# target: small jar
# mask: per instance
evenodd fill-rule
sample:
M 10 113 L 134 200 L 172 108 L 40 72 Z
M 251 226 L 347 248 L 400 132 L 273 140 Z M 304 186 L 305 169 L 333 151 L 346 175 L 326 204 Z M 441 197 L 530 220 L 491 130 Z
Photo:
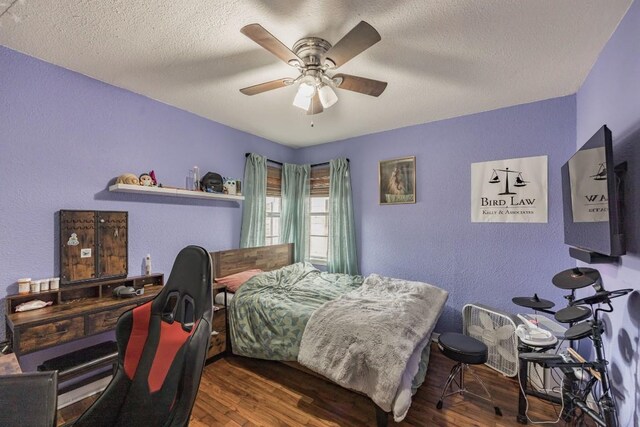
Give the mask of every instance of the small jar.
M 32 293 L 36 293 L 40 291 L 40 281 L 36 281 L 34 280 L 30 282 L 30 292 Z
M 49 279 L 42 279 L 44 280 L 40 280 L 40 291 L 48 291 L 49 289 Z
M 50 284 L 50 289 L 53 290 L 58 290 L 59 288 L 60 278 L 58 277 L 54 277 L 56 278 L 51 278 L 49 282 Z
M 30 286 L 31 278 L 22 278 L 18 279 L 18 290 L 19 294 L 26 294 L 30 292 Z

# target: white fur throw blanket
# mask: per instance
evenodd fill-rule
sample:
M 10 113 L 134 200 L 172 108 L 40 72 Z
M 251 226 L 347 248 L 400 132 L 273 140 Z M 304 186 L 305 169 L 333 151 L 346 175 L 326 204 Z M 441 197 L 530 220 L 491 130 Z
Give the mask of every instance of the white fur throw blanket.
M 298 359 L 299 363 L 346 388 L 366 394 L 382 409 L 389 412 L 393 409 L 395 421 L 401 421 L 408 411 L 411 400 L 411 381 L 418 370 L 419 357 L 430 336 L 441 313 L 448 296 L 446 291 L 428 284 L 384 277 L 375 274 L 367 277 L 361 287 L 321 306 L 312 315 L 307 324 L 302 338 Z M 403 380 L 403 375 L 410 378 Z

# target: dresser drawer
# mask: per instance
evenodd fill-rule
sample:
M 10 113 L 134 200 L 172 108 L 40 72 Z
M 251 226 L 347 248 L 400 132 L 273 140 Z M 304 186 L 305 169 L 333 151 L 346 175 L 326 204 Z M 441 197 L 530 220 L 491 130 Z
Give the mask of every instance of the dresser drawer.
M 213 331 L 217 332 L 217 334 L 212 335 L 210 341 L 209 349 L 207 354 L 207 358 L 215 356 L 226 351 L 226 310 L 222 309 L 215 312 L 212 327 Z
M 80 338 L 84 336 L 84 317 L 75 317 L 73 318 L 56 321 L 42 325 L 28 327 L 20 331 L 20 335 L 19 348 L 21 353 L 25 353 L 60 344 Z
M 133 304 L 115 309 L 100 312 L 88 315 L 87 318 L 87 334 L 89 335 L 100 332 L 114 329 L 116 325 L 117 321 L 121 314 L 135 307 L 137 304 Z

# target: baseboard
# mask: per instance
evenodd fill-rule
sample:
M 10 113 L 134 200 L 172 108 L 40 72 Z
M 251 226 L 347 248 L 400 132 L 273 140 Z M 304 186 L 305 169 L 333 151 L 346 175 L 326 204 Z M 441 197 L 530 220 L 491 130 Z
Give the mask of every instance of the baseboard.
M 112 379 L 112 375 L 109 375 L 100 379 L 69 391 L 58 396 L 58 409 L 61 409 L 72 404 L 103 391 Z

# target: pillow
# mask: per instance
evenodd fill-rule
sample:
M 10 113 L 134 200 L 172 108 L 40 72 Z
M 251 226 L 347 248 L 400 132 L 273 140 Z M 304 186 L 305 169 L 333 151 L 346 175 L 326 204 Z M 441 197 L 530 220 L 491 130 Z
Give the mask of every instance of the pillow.
M 215 278 L 215 282 L 227 286 L 227 291 L 230 292 L 235 293 L 240 287 L 244 283 L 254 276 L 263 272 L 263 270 L 259 269 L 251 269 L 234 274 L 219 278 Z

